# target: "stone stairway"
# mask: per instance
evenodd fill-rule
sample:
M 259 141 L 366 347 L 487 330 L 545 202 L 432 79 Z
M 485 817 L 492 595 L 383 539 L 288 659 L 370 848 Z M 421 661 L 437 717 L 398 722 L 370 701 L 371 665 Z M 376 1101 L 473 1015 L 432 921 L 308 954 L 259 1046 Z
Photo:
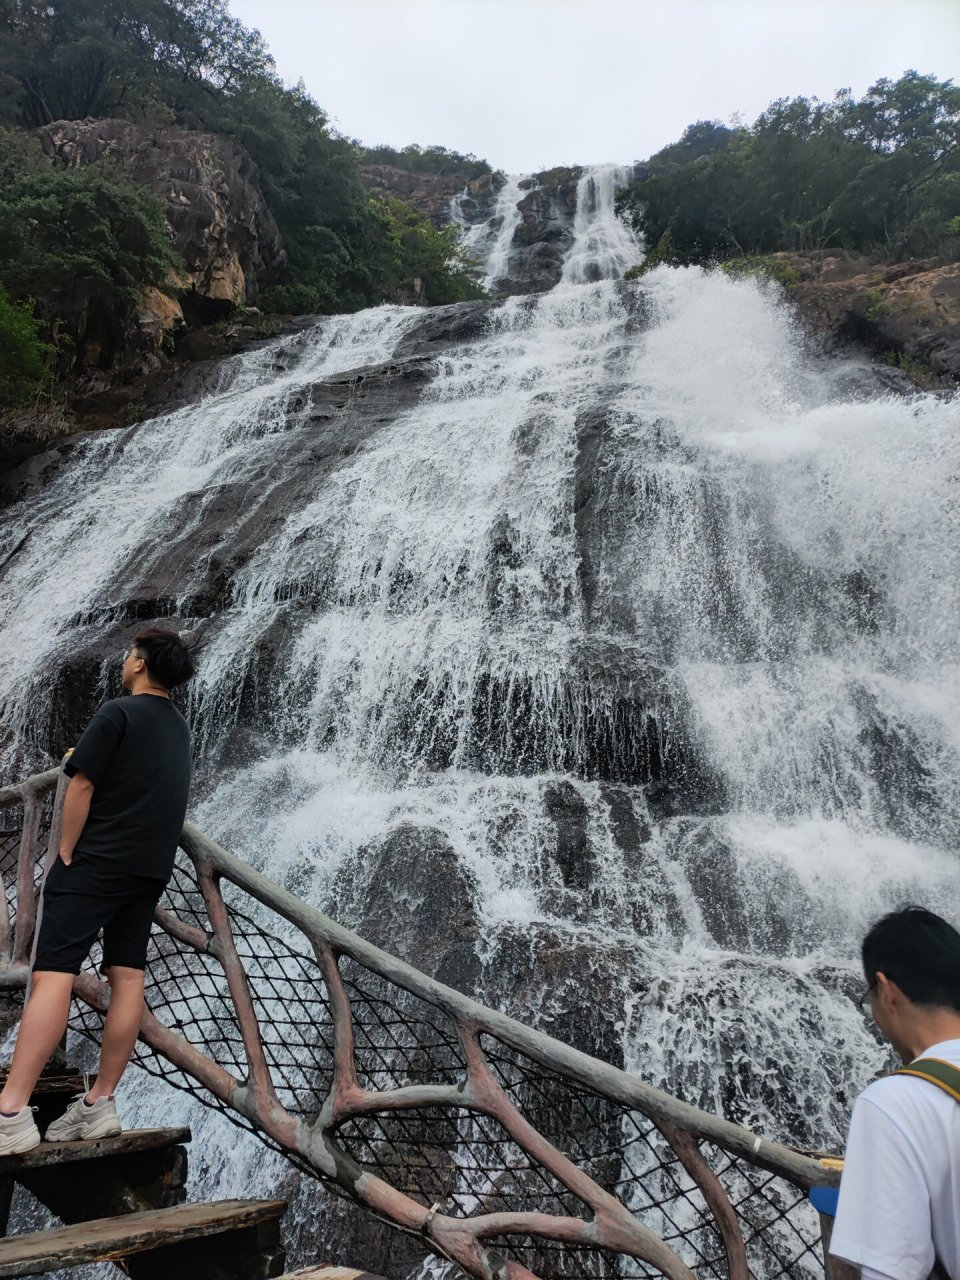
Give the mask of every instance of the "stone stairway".
M 26 1154 L 0 1157 L 0 1230 L 6 1232 L 13 1190 L 18 1183 L 61 1220 L 64 1226 L 0 1239 L 0 1277 L 39 1275 L 97 1261 L 114 1261 L 135 1280 L 258 1280 L 281 1276 L 285 1263 L 279 1228 L 286 1202 L 273 1200 L 228 1200 L 206 1203 L 186 1203 L 186 1147 L 192 1135 L 187 1127 L 132 1130 L 117 1136 L 93 1141 L 45 1142 Z M 80 1076 L 44 1077 L 33 1099 L 41 1131 L 83 1086 Z

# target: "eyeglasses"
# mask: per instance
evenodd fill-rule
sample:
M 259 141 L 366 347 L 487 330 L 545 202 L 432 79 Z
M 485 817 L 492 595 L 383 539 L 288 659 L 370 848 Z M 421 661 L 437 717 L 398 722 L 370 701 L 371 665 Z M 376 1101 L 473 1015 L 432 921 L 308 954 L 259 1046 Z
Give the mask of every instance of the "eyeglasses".
M 134 646 L 129 646 L 122 652 L 122 662 L 125 663 L 130 656 L 135 654 L 137 646 L 133 645 Z M 136 654 L 137 659 L 142 655 Z
M 876 985 L 876 981 L 874 978 L 870 983 L 857 1002 L 858 1008 L 863 1012 L 865 1012 L 865 1007 L 868 1001 L 870 994 Z

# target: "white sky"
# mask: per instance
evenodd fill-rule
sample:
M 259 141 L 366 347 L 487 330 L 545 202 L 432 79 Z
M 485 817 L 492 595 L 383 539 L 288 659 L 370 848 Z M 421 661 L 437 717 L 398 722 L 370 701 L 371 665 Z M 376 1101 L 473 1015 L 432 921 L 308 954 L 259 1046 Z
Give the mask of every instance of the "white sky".
M 896 78 L 908 67 L 943 79 L 960 72 L 960 0 L 229 0 L 232 12 L 264 35 L 282 77 L 291 84 L 301 78 L 340 132 L 368 143 L 440 145 L 481 156 L 509 172 L 530 172 L 555 165 L 640 160 L 679 136 L 686 124 L 702 118 L 727 120 L 736 111 L 749 123 L 776 97 L 803 95 L 829 98 L 842 86 L 860 94 L 881 75 Z

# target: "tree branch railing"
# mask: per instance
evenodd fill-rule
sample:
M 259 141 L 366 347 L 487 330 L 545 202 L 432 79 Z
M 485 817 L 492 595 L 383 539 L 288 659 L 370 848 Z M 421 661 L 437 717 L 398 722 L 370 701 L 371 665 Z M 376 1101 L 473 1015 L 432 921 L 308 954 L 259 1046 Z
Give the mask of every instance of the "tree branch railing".
M 671 1280 L 801 1280 L 824 1275 L 817 1217 L 805 1200 L 811 1185 L 835 1185 L 838 1175 L 815 1160 L 690 1105 L 627 1073 L 480 1004 L 383 951 L 298 899 L 186 824 L 175 874 L 155 918 L 146 982 L 147 1004 L 135 1060 L 145 1070 L 193 1093 L 337 1191 L 481 1280 L 583 1280 L 664 1276 Z M 0 790 L 0 809 L 9 824 L 0 834 L 0 989 L 25 988 L 42 877 L 57 853 L 64 778 L 58 769 Z M 79 1008 L 74 1029 L 96 1038 L 110 996 L 94 958 L 73 984 Z

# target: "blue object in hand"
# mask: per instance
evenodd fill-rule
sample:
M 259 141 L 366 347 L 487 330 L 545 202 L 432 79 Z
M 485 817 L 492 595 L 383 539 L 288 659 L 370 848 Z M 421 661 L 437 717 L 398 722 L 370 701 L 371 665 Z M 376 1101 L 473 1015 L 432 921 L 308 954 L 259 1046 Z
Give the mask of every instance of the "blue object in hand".
M 839 1188 L 833 1187 L 818 1186 L 810 1189 L 809 1198 L 813 1206 L 821 1213 L 831 1216 L 836 1216 L 839 1193 Z

